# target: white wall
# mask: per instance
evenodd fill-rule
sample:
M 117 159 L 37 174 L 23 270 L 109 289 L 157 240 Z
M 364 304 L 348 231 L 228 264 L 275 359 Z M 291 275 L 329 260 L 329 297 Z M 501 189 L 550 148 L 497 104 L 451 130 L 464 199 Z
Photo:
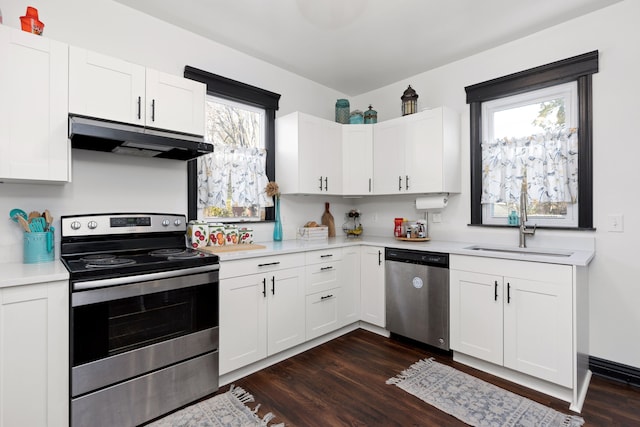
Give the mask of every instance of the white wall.
M 400 116 L 400 96 L 409 83 L 419 93 L 419 108 L 446 105 L 460 111 L 462 120 L 462 193 L 451 197 L 450 203 L 442 212 L 443 223 L 431 224 L 431 236 L 438 239 L 516 244 L 518 235 L 512 230 L 487 229 L 466 226 L 470 220 L 469 181 L 469 115 L 463 87 L 594 50 L 599 50 L 599 72 L 593 76 L 594 174 L 594 232 L 557 232 L 538 230 L 533 238 L 528 239 L 529 246 L 566 245 L 569 240 L 585 241 L 585 246 L 595 237 L 596 255 L 589 272 L 590 300 L 590 355 L 640 368 L 640 340 L 637 333 L 640 328 L 640 264 L 636 258 L 640 239 L 640 199 L 638 195 L 640 144 L 635 135 L 640 108 L 636 81 L 640 75 L 640 28 L 636 22 L 640 12 L 640 2 L 628 0 L 519 40 L 351 99 L 352 106 L 363 107 L 372 102 L 380 121 Z M 364 218 L 376 216 L 391 233 L 393 217 L 405 215 L 421 216 L 407 202 L 391 205 L 371 199 L 361 205 Z M 624 233 L 607 232 L 607 216 L 611 214 L 624 214 Z M 380 224 L 363 221 L 366 228 L 380 229 Z
M 640 116 L 633 81 L 640 73 L 640 31 L 635 21 L 640 14 L 640 2 L 627 0 L 613 6 L 528 37 L 351 99 L 352 108 L 364 110 L 372 103 L 380 122 L 400 115 L 400 96 L 409 83 L 419 92 L 419 108 L 447 105 L 459 111 L 462 117 L 462 194 L 451 196 L 448 207 L 442 211 L 443 223 L 431 224 L 431 236 L 438 239 L 465 241 L 516 243 L 514 231 L 469 227 L 469 149 L 468 110 L 465 100 L 465 86 L 593 50 L 600 50 L 600 72 L 594 76 L 594 219 L 596 232 L 553 232 L 540 229 L 530 241 L 531 246 L 560 245 L 562 241 L 596 240 L 597 255 L 590 269 L 591 314 L 590 355 L 640 368 L 640 341 L 636 330 L 640 327 L 640 284 L 640 264 L 636 262 L 640 203 L 634 186 L 639 174 L 636 165 L 640 150 L 630 128 Z M 344 95 L 295 75 L 137 12 L 110 0 L 37 0 L 29 4 L 38 8 L 45 27 L 45 36 L 179 75 L 186 64 L 282 94 L 279 115 L 298 110 L 329 119 L 333 118 L 335 100 Z M 90 212 L 146 210 L 186 213 L 186 164 L 169 160 L 132 158 L 103 153 L 73 150 L 73 182 L 64 186 L 13 184 L 0 184 L 0 214 L 18 206 L 27 211 L 49 208 L 55 216 Z M 366 234 L 391 235 L 394 216 L 417 218 L 425 215 L 413 209 L 413 198 L 407 196 L 348 199 L 314 196 L 284 196 L 282 204 L 285 238 L 295 238 L 295 228 L 308 220 L 319 220 L 327 200 L 339 227 L 344 220 L 344 213 L 353 207 L 361 208 Z M 0 261 L 21 261 L 20 229 L 8 220 L 0 222 Z M 3 2 L 2 9 L 5 24 L 18 28 L 18 17 L 24 14 L 27 3 Z M 612 213 L 625 215 L 624 233 L 606 232 L 606 217 Z M 270 239 L 271 226 L 257 226 L 258 239 Z

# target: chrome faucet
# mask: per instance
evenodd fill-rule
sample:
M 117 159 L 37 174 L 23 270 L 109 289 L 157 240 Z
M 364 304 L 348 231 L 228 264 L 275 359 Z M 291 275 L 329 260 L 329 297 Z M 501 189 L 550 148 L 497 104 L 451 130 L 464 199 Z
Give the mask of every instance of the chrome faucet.
M 519 236 L 519 248 L 526 248 L 526 235 L 534 236 L 536 228 L 536 224 L 534 224 L 533 229 L 527 228 L 526 224 L 527 218 L 527 192 L 526 175 L 522 183 L 520 198 L 520 213 Z

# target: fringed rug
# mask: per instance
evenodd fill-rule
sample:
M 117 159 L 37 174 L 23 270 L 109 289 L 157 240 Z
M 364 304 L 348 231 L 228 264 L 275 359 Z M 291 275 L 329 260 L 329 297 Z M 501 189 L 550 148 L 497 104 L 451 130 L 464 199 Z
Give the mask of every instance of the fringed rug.
M 545 406 L 445 365 L 435 362 L 432 358 L 419 361 L 397 376 L 388 380 L 386 384 L 393 384 L 426 402 L 472 426 L 511 427 L 519 426 L 534 427 L 578 427 L 583 425 L 584 421 L 581 417 L 566 415 Z
M 261 419 L 257 414 L 260 405 L 256 405 L 253 410 L 246 406 L 246 403 L 254 402 L 254 397 L 242 388 L 231 385 L 229 391 L 200 402 L 194 404 L 167 416 L 148 425 L 148 427 L 252 427 L 267 427 L 275 415 L 268 413 Z M 283 427 L 284 423 L 270 426 L 273 427 Z

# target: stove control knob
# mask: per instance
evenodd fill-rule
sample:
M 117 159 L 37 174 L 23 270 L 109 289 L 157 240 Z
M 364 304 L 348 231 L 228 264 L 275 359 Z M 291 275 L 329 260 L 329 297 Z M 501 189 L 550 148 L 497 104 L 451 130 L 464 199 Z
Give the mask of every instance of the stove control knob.
M 174 222 L 175 227 L 176 226 L 180 226 L 182 223 L 180 219 L 176 219 Z
M 72 230 L 77 230 L 81 228 L 81 223 L 78 221 L 73 221 L 70 225 Z
M 170 225 L 170 221 L 168 219 L 164 219 L 162 222 L 162 224 L 165 228 L 166 227 Z
M 88 226 L 88 228 L 92 230 L 96 229 L 98 225 L 96 221 L 89 221 Z

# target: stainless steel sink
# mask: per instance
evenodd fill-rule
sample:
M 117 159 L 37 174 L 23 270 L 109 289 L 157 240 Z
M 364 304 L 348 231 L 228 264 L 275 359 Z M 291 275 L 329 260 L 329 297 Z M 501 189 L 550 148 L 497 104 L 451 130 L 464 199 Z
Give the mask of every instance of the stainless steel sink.
M 513 254 L 527 256 L 525 255 L 534 256 L 568 257 L 573 256 L 573 252 L 561 250 L 551 250 L 527 248 L 514 248 L 490 246 L 476 245 L 464 248 L 471 250 L 480 251 L 495 252 Z

